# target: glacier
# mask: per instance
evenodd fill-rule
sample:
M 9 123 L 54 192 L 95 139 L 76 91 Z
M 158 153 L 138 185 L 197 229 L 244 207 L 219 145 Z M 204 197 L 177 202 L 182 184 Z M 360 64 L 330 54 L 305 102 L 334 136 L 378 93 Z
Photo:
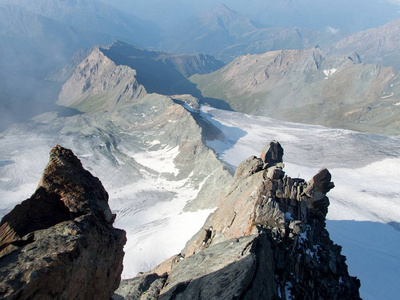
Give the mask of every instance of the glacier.
M 331 202 L 328 215 L 327 227 L 332 239 L 343 247 L 351 275 L 361 279 L 361 296 L 365 299 L 397 299 L 400 263 L 400 187 L 397 182 L 400 177 L 400 142 L 398 138 L 359 133 L 354 131 L 285 122 L 265 117 L 259 117 L 216 109 L 203 104 L 199 112 L 190 112 L 211 123 L 224 134 L 206 141 L 207 146 L 213 149 L 219 158 L 234 169 L 245 159 L 252 155 L 258 156 L 263 148 L 272 140 L 278 140 L 285 150 L 284 161 L 286 175 L 310 179 L 322 167 L 329 168 L 336 186 L 328 195 Z M 125 251 L 123 278 L 131 278 L 141 271 L 148 271 L 169 257 L 180 252 L 186 242 L 202 225 L 213 208 L 187 212 L 184 207 L 190 201 L 196 198 L 207 178 L 194 182 L 194 176 L 172 180 L 178 172 L 174 160 L 180 151 L 176 146 L 165 143 L 156 135 L 143 139 L 107 122 L 110 131 L 106 131 L 105 126 L 85 134 L 73 130 L 71 120 L 49 121 L 50 126 L 44 126 L 42 120 L 15 127 L 0 136 L 0 216 L 4 214 L 34 191 L 48 159 L 48 151 L 56 142 L 72 149 L 81 160 L 84 166 L 102 181 L 110 196 L 110 206 L 117 215 L 115 226 L 126 230 L 128 238 Z M 106 147 L 111 131 L 115 146 L 111 151 Z M 76 116 L 71 118 L 86 120 L 86 116 Z
M 356 132 L 348 130 L 285 122 L 265 117 L 259 117 L 220 110 L 207 106 L 202 106 L 201 115 L 223 131 L 226 139 L 209 141 L 207 145 L 216 151 L 221 159 L 235 168 L 240 162 L 252 155 L 258 156 L 262 148 L 272 140 L 278 140 L 285 151 L 284 160 L 285 166 L 284 170 L 288 176 L 309 179 L 322 167 L 328 167 L 336 187 L 329 192 L 330 204 L 327 219 L 327 228 L 333 241 L 343 247 L 342 253 L 346 256 L 350 275 L 358 277 L 361 281 L 360 295 L 364 299 L 398 299 L 398 289 L 400 262 L 400 254 L 398 250 L 400 246 L 400 140 L 396 138 Z M 238 136 L 237 132 L 238 128 L 247 133 Z

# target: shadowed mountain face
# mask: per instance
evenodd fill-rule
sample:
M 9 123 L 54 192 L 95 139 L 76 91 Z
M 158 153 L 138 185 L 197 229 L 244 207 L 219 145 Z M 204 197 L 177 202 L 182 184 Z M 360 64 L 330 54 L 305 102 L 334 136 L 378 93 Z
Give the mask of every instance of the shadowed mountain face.
M 182 94 L 191 94 L 196 97 L 202 96 L 197 90 L 194 84 L 186 78 L 194 74 L 203 74 L 212 72 L 222 67 L 224 64 L 220 61 L 209 55 L 200 54 L 190 55 L 175 55 L 157 51 L 151 51 L 140 49 L 130 45 L 120 42 L 115 42 L 109 47 L 99 49 L 104 55 L 108 57 L 118 65 L 126 65 L 136 70 L 138 82 L 144 86 L 149 93 L 154 92 L 167 95 Z
M 398 118 L 400 94 L 398 74 L 392 69 L 373 64 L 363 64 L 357 53 L 341 56 L 327 56 L 319 49 L 319 48 L 308 50 L 288 50 L 268 52 L 260 55 L 249 55 L 240 57 L 220 70 L 210 74 L 192 76 L 191 81 L 196 84 L 204 96 L 225 100 L 237 111 L 304 123 L 317 124 L 384 134 L 400 135 L 400 126 Z

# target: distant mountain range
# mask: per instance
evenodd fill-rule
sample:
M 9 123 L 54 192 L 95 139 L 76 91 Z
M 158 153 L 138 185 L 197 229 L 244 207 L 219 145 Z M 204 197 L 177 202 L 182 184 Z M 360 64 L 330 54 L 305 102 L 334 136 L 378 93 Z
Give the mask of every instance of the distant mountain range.
M 395 113 L 400 101 L 397 97 L 397 71 L 399 67 L 399 21 L 395 20 L 388 24 L 351 35 L 346 34 L 332 23 L 331 27 L 323 28 L 309 24 L 310 28 L 302 27 L 276 27 L 287 23 L 279 23 L 275 17 L 253 20 L 249 15 L 256 16 L 237 1 L 233 1 L 230 6 L 241 9 L 240 13 L 223 4 L 193 17 L 181 20 L 180 25 L 173 30 L 165 29 L 166 36 L 161 36 L 161 29 L 152 23 L 141 19 L 96 0 L 67 1 L 43 0 L 0 0 L 0 88 L 2 92 L 0 96 L 0 131 L 16 121 L 21 121 L 53 108 L 62 84 L 81 60 L 89 54 L 95 45 L 110 45 L 115 38 L 123 40 L 108 47 L 101 47 L 100 51 L 118 65 L 126 65 L 135 70 L 138 83 L 144 85 L 146 91 L 169 95 L 190 94 L 198 99 L 211 98 L 221 107 L 282 118 L 288 120 L 336 126 L 381 133 L 396 134 L 397 128 Z M 286 11 L 289 17 L 296 11 L 307 16 L 303 6 L 311 1 L 307 0 L 302 4 L 283 0 L 266 11 L 265 4 L 270 2 L 255 1 L 251 9 L 258 8 L 264 15 Z M 286 58 L 291 53 L 298 53 L 287 61 L 288 66 L 274 66 L 263 59 L 277 55 L 268 51 L 281 51 Z M 315 71 L 308 68 L 310 61 L 304 53 L 314 53 L 316 48 L 321 49 L 321 63 Z M 319 20 L 325 16 L 328 8 L 333 12 L 343 10 L 343 6 L 323 8 L 320 3 L 309 7 L 311 11 L 320 10 Z M 390 4 L 382 4 L 376 11 L 386 12 L 375 20 L 377 24 L 396 16 L 388 13 Z M 264 80 L 261 75 L 267 67 L 280 73 L 279 78 Z M 366 20 L 365 8 L 376 7 L 376 1 L 367 1 L 364 7 L 359 7 L 360 20 Z M 196 75 L 215 71 L 232 61 L 240 64 L 241 73 L 234 73 L 239 69 L 231 64 L 214 74 L 201 76 Z M 311 113 L 315 109 L 324 111 L 327 115 Z M 371 65 L 353 65 L 358 60 Z M 394 70 L 372 65 L 376 63 L 385 67 L 394 67 Z M 239 56 L 250 54 L 260 55 L 244 58 Z M 293 113 L 293 107 L 305 109 Z M 269 69 L 268 76 L 274 77 Z M 206 1 L 202 7 L 209 7 Z M 353 60 L 347 59 L 350 53 Z M 192 82 L 187 79 L 193 75 Z M 334 75 L 332 70 L 338 70 Z
M 201 1 L 195 0 L 149 0 L 145 1 L 139 0 L 101 0 L 104 2 L 154 22 L 164 29 L 169 30 L 172 25 L 176 25 L 181 21 L 202 12 L 208 11 L 220 3 L 225 3 L 231 8 L 257 22 L 270 27 L 305 27 L 324 32 L 328 27 L 345 32 L 353 33 L 382 25 L 398 17 L 399 2 L 395 0 L 337 0 L 333 1 L 329 0 L 254 0 L 250 1 L 242 0 L 231 0 L 227 1 L 205 0 Z
M 338 40 L 341 36 L 337 34 L 319 32 L 311 29 L 290 27 L 286 28 L 268 27 L 260 24 L 232 10 L 225 5 L 220 5 L 208 12 L 204 13 L 193 19 L 184 20 L 173 32 L 164 39 L 163 47 L 174 53 L 206 53 L 214 55 L 217 58 L 227 62 L 240 55 L 247 54 L 263 53 L 268 51 L 282 49 L 301 49 L 308 48 L 318 45 L 327 45 L 333 41 Z
M 17 0 L 0 0 L 0 88 L 2 92 L 0 96 L 0 131 L 6 129 L 10 124 L 28 119 L 49 109 L 55 109 L 54 105 L 61 87 L 60 83 L 48 79 L 58 72 L 64 65 L 68 63 L 76 51 L 83 48 L 89 48 L 95 45 L 108 45 L 116 38 L 124 39 L 138 45 L 147 46 L 153 46 L 157 43 L 159 36 L 157 26 L 97 1 L 91 0 L 71 1 L 37 0 L 33 1 Z
M 400 70 L 400 53 L 399 49 L 400 43 L 400 19 L 397 19 L 386 24 L 376 28 L 372 28 L 346 37 L 343 39 L 333 44 L 332 51 L 336 53 L 348 53 L 356 51 L 362 56 L 363 61 L 370 62 L 379 63 L 386 66 L 392 66 L 399 70 Z
M 123 40 L 132 44 L 143 47 L 147 47 L 156 46 L 160 37 L 160 31 L 156 25 L 148 21 L 145 21 L 136 16 L 129 14 L 97 0 L 76 0 L 78 1 L 62 0 L 0 0 L 0 3 L 8 3 L 19 6 L 36 14 L 42 16 L 55 20 L 59 23 L 66 25 L 73 26 L 82 30 L 96 32 L 108 35 L 113 39 Z
M 202 93 L 204 97 L 221 99 L 229 103 L 232 108 L 241 112 L 272 117 L 284 120 L 312 124 L 317 124 L 383 134 L 400 135 L 399 115 L 400 111 L 400 83 L 397 72 L 393 68 L 372 64 L 364 64 L 357 53 L 339 56 L 328 56 L 319 48 L 309 50 L 284 50 L 268 52 L 264 54 L 241 56 L 216 72 L 204 75 L 193 75 L 191 80 Z

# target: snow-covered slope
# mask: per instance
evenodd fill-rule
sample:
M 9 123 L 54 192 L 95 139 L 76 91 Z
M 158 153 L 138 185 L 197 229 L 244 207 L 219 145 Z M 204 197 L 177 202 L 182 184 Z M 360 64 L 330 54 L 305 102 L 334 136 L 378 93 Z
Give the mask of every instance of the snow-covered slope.
M 58 118 L 50 114 L 37 117 L 33 122 L 15 127 L 0 136 L 0 211 L 2 215 L 33 192 L 47 161 L 49 149 L 57 143 L 73 149 L 88 170 L 100 178 L 110 195 L 110 205 L 117 214 L 116 226 L 127 230 L 128 242 L 125 248 L 124 278 L 132 277 L 139 271 L 147 271 L 170 256 L 179 252 L 185 243 L 201 226 L 211 210 L 212 202 L 197 212 L 187 212 L 184 208 L 187 202 L 196 198 L 201 201 L 219 198 L 216 192 L 211 193 L 228 178 L 217 161 L 209 157 L 210 153 L 204 150 L 193 155 L 193 150 L 203 149 L 193 141 L 201 135 L 190 115 L 167 97 L 156 95 L 147 95 L 142 100 L 125 106 L 116 114 L 104 114 L 78 115 L 67 118 Z M 328 167 L 336 186 L 329 194 L 331 205 L 329 209 L 327 226 L 333 240 L 343 246 L 343 253 L 347 256 L 350 274 L 361 279 L 361 296 L 365 299 L 396 299 L 400 265 L 400 234 L 399 230 L 400 216 L 400 139 L 363 134 L 345 130 L 282 122 L 272 119 L 219 110 L 203 106 L 199 115 L 223 131 L 218 140 L 210 140 L 206 143 L 216 151 L 221 159 L 234 167 L 251 155 L 259 155 L 261 149 L 273 139 L 279 140 L 285 149 L 285 170 L 288 176 L 310 178 L 322 167 Z M 183 167 L 188 161 L 192 163 L 193 169 Z M 191 144 L 196 145 L 190 152 L 185 147 Z M 206 159 L 199 159 L 199 155 L 205 155 Z
M 115 226 L 126 230 L 128 242 L 125 247 L 124 277 L 133 277 L 140 271 L 146 271 L 181 250 L 186 242 L 201 226 L 208 215 L 218 204 L 218 195 L 213 194 L 216 186 L 225 186 L 231 180 L 231 176 L 223 165 L 218 161 L 213 152 L 202 143 L 201 129 L 188 111 L 165 96 L 152 94 L 123 105 L 112 112 L 102 112 L 87 114 L 80 114 L 66 118 L 61 118 L 51 113 L 39 116 L 29 123 L 17 125 L 0 135 L 0 211 L 1 217 L 19 203 L 30 196 L 35 190 L 48 159 L 48 153 L 54 145 L 59 144 L 71 149 L 81 160 L 85 168 L 101 180 L 110 197 L 109 203 L 111 208 L 117 215 Z
M 226 136 L 225 140 L 208 141 L 207 145 L 214 149 L 222 160 L 235 167 L 242 161 L 252 155 L 257 155 L 270 140 L 275 139 L 280 142 L 285 150 L 284 160 L 286 173 L 292 177 L 312 178 L 319 168 L 325 167 L 329 168 L 336 186 L 328 195 L 331 202 L 328 215 L 327 227 L 332 239 L 343 247 L 343 254 L 347 256 L 350 275 L 359 277 L 361 281 L 361 297 L 365 299 L 398 299 L 398 289 L 400 262 L 400 255 L 398 250 L 400 246 L 400 139 L 359 133 L 347 130 L 283 122 L 268 118 L 251 116 L 239 113 L 224 111 L 202 106 L 202 115 L 221 129 Z

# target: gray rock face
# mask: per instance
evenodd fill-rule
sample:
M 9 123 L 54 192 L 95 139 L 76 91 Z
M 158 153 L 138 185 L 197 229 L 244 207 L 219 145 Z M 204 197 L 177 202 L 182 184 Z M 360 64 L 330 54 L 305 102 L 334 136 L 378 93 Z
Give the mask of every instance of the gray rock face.
M 296 299 L 359 299 L 359 281 L 348 274 L 345 257 L 340 254 L 341 247 L 331 241 L 325 227 L 325 219 L 329 202 L 326 194 L 333 186 L 329 170 L 323 169 L 308 182 L 302 179 L 293 179 L 278 172 L 279 176 L 267 176 L 272 170 L 284 172 L 277 165 L 270 167 L 263 165 L 268 150 L 262 153 L 263 160 L 252 156 L 238 167 L 233 184 L 222 195 L 218 209 L 210 215 L 203 227 L 186 245 L 182 252 L 159 266 L 149 273 L 132 280 L 144 282 L 151 276 L 166 277 L 165 283 L 159 291 L 159 299 L 286 299 L 292 297 Z M 120 288 L 116 294 L 125 299 L 133 300 Z M 274 141 L 272 149 L 282 149 L 280 144 Z M 277 163 L 282 165 L 282 155 Z
M 118 66 L 101 52 L 99 48 L 95 48 L 90 55 L 83 60 L 77 67 L 70 79 L 64 84 L 59 97 L 58 104 L 64 106 L 73 107 L 85 112 L 92 111 L 90 112 L 115 108 L 116 103 L 130 101 L 142 97 L 146 94 L 146 89 L 135 80 L 136 71 L 126 66 Z
M 108 195 L 99 180 L 83 168 L 81 163 L 70 150 L 57 146 L 50 152 L 50 161 L 45 170 L 37 190 L 30 199 L 24 201 L 3 218 L 0 224 L 0 297 L 4 299 L 108 299 L 119 284 L 122 270 L 123 248 L 126 240 L 124 231 L 113 228 L 112 224 L 115 217 L 108 206 Z

